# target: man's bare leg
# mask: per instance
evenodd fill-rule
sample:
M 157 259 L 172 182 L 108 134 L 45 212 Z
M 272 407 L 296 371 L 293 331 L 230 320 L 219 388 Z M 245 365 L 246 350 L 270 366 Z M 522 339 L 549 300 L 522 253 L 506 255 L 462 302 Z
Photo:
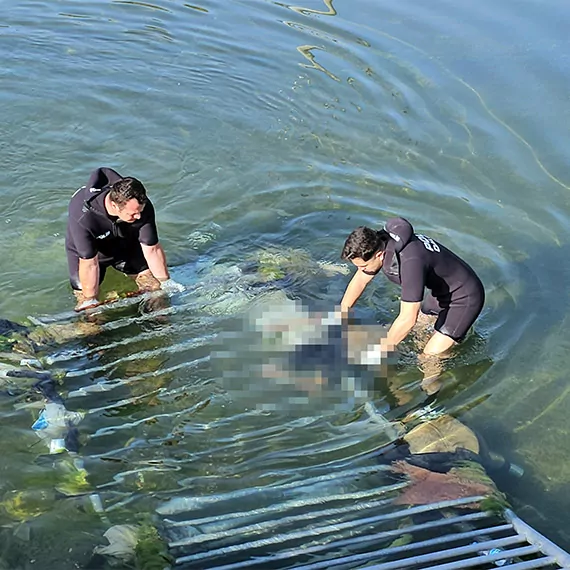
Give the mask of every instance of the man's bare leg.
M 440 376 L 443 370 L 443 361 L 448 357 L 451 350 L 457 343 L 449 337 L 437 331 L 435 332 L 426 345 L 423 351 L 419 356 L 420 366 L 423 373 L 423 377 L 421 385 L 422 389 L 429 395 L 436 393 L 441 387 Z
M 423 353 L 429 355 L 435 355 L 444 356 L 448 355 L 450 350 L 457 344 L 455 340 L 448 336 L 443 334 L 436 330 L 433 335 L 428 342 L 425 347 Z
M 75 290 L 74 288 L 73 293 L 76 299 L 76 306 L 78 306 L 84 302 L 85 301 L 85 297 L 82 290 Z
M 428 355 L 421 353 L 418 358 L 423 375 L 421 386 L 422 389 L 426 394 L 431 395 L 439 391 L 442 385 L 440 378 L 440 376 L 443 370 L 443 365 L 441 357 L 434 355 Z
M 416 323 L 412 331 L 412 337 L 416 345 L 418 352 L 422 351 L 429 341 L 434 332 L 434 326 L 437 319 L 437 315 L 430 315 L 423 313 L 420 311 L 418 315 Z

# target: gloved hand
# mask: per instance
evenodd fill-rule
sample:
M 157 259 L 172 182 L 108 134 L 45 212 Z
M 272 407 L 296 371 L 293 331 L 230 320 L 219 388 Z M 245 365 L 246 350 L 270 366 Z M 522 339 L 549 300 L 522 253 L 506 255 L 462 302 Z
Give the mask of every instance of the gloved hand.
M 360 364 L 366 366 L 376 366 L 382 364 L 382 353 L 380 345 L 369 345 L 365 351 L 361 355 L 360 360 Z
M 325 313 L 322 318 L 321 324 L 325 326 L 341 325 L 343 320 L 344 316 L 340 309 L 333 312 Z
M 93 298 L 94 299 L 88 299 L 81 302 L 76 305 L 75 310 L 75 311 L 79 312 L 88 309 L 93 308 L 99 305 L 100 303 L 97 299 Z
M 185 286 L 181 284 L 170 278 L 169 278 L 161 282 L 161 290 L 162 290 L 169 294 L 172 294 L 184 292 L 186 290 Z

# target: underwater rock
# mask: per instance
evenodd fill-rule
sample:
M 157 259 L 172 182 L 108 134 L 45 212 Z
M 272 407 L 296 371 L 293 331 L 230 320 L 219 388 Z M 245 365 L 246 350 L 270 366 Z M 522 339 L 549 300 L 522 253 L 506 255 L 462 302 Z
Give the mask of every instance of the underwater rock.
M 478 454 L 480 449 L 478 438 L 472 430 L 458 420 L 448 415 L 443 415 L 434 419 L 421 423 L 408 432 L 404 438 L 409 445 L 411 454 L 455 452 L 460 448 L 468 450 Z
M 480 480 L 475 480 L 468 476 L 460 469 L 453 468 L 446 473 L 437 473 L 424 468 L 413 465 L 405 461 L 396 461 L 391 468 L 395 472 L 407 475 L 410 479 L 410 485 L 394 500 L 394 504 L 415 505 L 425 505 L 447 500 L 452 500 L 480 495 L 487 496 L 494 495 L 498 492 L 493 482 L 486 476 L 482 467 L 475 463 L 470 469 L 480 469 Z
M 12 321 L 5 319 L 0 319 L 0 336 L 5 336 L 9 335 L 13 333 L 26 333 L 27 327 Z

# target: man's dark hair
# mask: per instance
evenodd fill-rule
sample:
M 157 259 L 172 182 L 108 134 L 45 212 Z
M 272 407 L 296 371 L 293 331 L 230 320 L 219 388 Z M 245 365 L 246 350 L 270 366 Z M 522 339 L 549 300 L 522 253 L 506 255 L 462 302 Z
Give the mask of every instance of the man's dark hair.
M 145 187 L 138 179 L 131 177 L 126 177 L 119 180 L 112 185 L 109 194 L 109 199 L 114 202 L 117 206 L 122 207 L 130 200 L 134 198 L 143 206 L 148 200 Z
M 341 255 L 342 259 L 350 260 L 360 258 L 364 261 L 368 261 L 377 252 L 384 251 L 390 237 L 388 233 L 384 229 L 377 231 L 364 226 L 360 226 L 350 234 L 345 242 Z

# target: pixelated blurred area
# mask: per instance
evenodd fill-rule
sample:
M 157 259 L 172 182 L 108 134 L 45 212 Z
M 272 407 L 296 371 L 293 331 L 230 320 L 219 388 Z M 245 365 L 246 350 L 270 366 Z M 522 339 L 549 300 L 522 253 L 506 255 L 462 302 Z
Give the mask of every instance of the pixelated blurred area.
M 280 302 L 256 305 L 242 322 L 241 329 L 221 335 L 219 349 L 212 354 L 212 366 L 227 390 L 236 398 L 244 397 L 255 403 L 256 408 L 268 410 L 306 404 L 328 407 L 349 406 L 372 398 L 378 381 L 387 377 L 387 362 L 380 354 L 379 341 L 386 332 L 383 326 L 353 323 L 342 317 L 340 311 L 320 312 L 312 310 L 303 302 L 286 299 Z

